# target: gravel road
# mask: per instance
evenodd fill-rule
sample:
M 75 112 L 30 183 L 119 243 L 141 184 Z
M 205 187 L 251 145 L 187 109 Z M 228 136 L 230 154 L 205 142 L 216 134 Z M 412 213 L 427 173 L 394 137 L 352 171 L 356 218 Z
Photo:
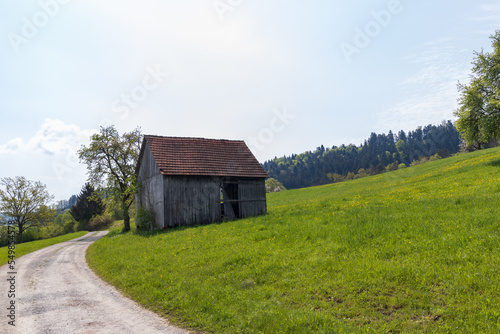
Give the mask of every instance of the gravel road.
M 22 334 L 41 333 L 68 333 L 72 334 L 111 333 L 115 334 L 134 333 L 187 333 L 187 331 L 169 325 L 168 321 L 149 311 L 142 308 L 136 303 L 125 297 L 113 287 L 98 278 L 88 267 L 85 258 L 85 253 L 90 244 L 103 236 L 108 232 L 94 232 L 76 239 L 42 249 L 24 256 L 16 260 L 16 275 L 10 275 L 8 266 L 0 267 L 0 310 L 0 333 L 18 333 Z M 15 301 L 15 327 L 9 324 L 10 305 L 11 301 Z M 15 290 L 15 298 L 9 296 L 9 291 Z M 14 276 L 14 280 L 9 280 Z

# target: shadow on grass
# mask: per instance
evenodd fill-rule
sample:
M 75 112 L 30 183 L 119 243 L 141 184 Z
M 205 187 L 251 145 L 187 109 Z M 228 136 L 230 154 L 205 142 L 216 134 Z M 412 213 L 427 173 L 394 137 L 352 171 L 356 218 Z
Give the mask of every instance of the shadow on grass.
M 167 234 L 175 233 L 181 231 L 202 228 L 202 227 L 206 227 L 208 225 L 219 225 L 227 223 L 229 223 L 229 221 L 224 221 L 220 222 L 216 222 L 208 224 L 202 224 L 190 226 L 185 226 L 173 227 L 162 229 L 150 231 L 144 231 L 136 230 L 132 233 L 139 236 L 148 238 L 153 236 Z
M 186 230 L 192 230 L 202 228 L 208 226 L 220 225 L 240 221 L 247 219 L 248 218 L 242 218 L 240 219 L 230 220 L 226 220 L 205 224 L 201 224 L 186 226 L 168 227 L 164 229 L 148 230 L 138 230 L 136 227 L 135 222 L 131 223 L 131 230 L 126 232 L 123 231 L 123 225 L 117 225 L 109 229 L 109 233 L 104 237 L 107 238 L 116 237 L 122 235 L 132 234 L 143 237 L 147 238 L 152 237 L 157 235 L 161 235 L 174 233 Z M 254 219 L 262 217 L 267 217 L 269 213 L 268 214 L 255 217 L 248 217 Z
M 500 159 L 498 160 L 492 161 L 487 164 L 489 166 L 500 167 Z

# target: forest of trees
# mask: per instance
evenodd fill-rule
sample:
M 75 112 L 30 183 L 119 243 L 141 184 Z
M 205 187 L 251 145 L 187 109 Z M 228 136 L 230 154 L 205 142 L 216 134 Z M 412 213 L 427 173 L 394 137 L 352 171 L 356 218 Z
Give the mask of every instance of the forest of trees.
M 73 195 L 68 199 L 70 200 L 62 200 L 58 201 L 55 208 L 58 214 L 65 211 L 67 209 L 69 209 L 76 204 L 77 200 L 77 195 Z
M 395 170 L 399 167 L 408 166 L 413 162 L 428 157 L 437 156 L 445 158 L 459 151 L 460 141 L 460 136 L 452 121 L 447 121 L 437 126 L 429 125 L 406 133 L 402 130 L 395 134 L 390 131 L 387 135 L 374 133 L 358 147 L 354 145 L 326 148 L 322 145 L 313 152 L 309 151 L 287 157 L 275 158 L 266 162 L 262 165 L 272 179 L 273 177 L 280 182 L 288 189 L 294 189 L 331 183 L 368 175 L 373 175 L 389 170 Z

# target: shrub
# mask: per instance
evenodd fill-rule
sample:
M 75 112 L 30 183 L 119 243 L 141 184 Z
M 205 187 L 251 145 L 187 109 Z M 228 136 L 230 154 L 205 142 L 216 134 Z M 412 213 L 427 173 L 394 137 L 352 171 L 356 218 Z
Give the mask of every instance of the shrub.
M 6 226 L 0 226 L 0 247 L 2 247 L 8 245 L 8 227 Z
M 114 221 L 113 217 L 109 214 L 108 213 L 104 213 L 104 214 L 96 216 L 90 219 L 90 220 L 87 226 L 89 231 L 96 231 L 105 229 L 109 227 Z
M 38 232 L 39 228 L 31 228 L 24 231 L 20 237 L 18 234 L 17 243 L 21 243 L 34 241 L 38 239 L 42 239 L 44 238 L 40 236 Z
M 144 208 L 140 208 L 137 210 L 136 219 L 136 226 L 137 230 L 152 230 L 154 225 L 155 225 L 155 216 L 153 211 L 142 209 Z
M 48 237 L 46 238 L 51 238 L 59 236 L 65 234 L 64 231 L 63 227 L 59 226 L 55 224 L 51 224 L 53 225 L 49 227 L 47 227 Z M 73 231 L 69 232 L 72 233 Z
M 390 164 L 385 167 L 385 172 L 387 172 L 394 171 L 398 169 L 398 162 L 396 161 Z
M 335 183 L 341 182 L 345 181 L 345 177 L 337 173 L 328 173 L 327 176 L 330 181 L 330 182 Z
M 106 208 L 105 213 L 107 213 L 111 215 L 114 219 L 115 220 L 124 220 L 123 213 L 120 203 L 117 203 L 113 198 L 109 198 L 105 200 Z M 131 209 L 134 207 L 133 205 Z
M 63 228 L 63 234 L 65 234 L 72 233 L 76 231 L 77 223 L 74 219 L 72 220 L 70 220 L 64 223 Z
M 430 161 L 435 161 L 441 159 L 441 156 L 440 155 L 436 153 L 436 154 L 430 157 L 429 160 Z
M 421 157 L 423 158 L 415 159 L 415 160 L 411 162 L 410 166 L 415 166 L 421 164 L 426 163 L 430 160 L 429 159 L 428 157 Z
M 55 218 L 55 224 L 52 225 L 54 225 L 51 229 L 51 235 L 54 236 L 71 233 L 75 232 L 75 228 L 77 224 L 77 222 L 72 215 L 70 210 L 68 209 L 61 213 Z
M 84 220 L 80 221 L 79 221 L 75 224 L 75 228 L 74 226 L 75 231 L 83 231 L 88 230 L 88 222 Z
M 74 232 L 74 226 L 77 222 L 69 215 L 72 218 L 66 222 L 64 226 L 59 225 L 62 221 L 60 218 L 57 223 L 55 222 L 47 222 L 40 226 L 27 229 L 22 235 L 21 238 L 17 235 L 16 239 L 16 243 L 20 244 L 22 243 L 40 240 L 47 239 Z M 8 237 L 8 226 L 0 226 L 0 247 L 3 247 L 7 245 L 9 240 Z
M 265 181 L 266 192 L 268 193 L 273 192 L 277 192 L 281 191 L 286 190 L 282 183 L 273 178 L 270 178 Z

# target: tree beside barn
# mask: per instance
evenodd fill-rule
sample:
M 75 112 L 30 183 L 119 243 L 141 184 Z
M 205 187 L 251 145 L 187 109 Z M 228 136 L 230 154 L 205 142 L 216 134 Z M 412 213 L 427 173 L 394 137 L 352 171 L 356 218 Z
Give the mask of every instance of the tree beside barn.
M 98 188 L 102 187 L 106 188 L 115 199 L 120 203 L 124 220 L 124 231 L 130 231 L 130 222 L 129 209 L 133 203 L 135 187 L 135 176 L 134 172 L 140 147 L 142 135 L 139 128 L 127 133 L 120 135 L 114 126 L 100 127 L 100 132 L 92 136 L 89 146 L 82 146 L 78 152 L 80 161 L 86 164 L 90 183 Z

